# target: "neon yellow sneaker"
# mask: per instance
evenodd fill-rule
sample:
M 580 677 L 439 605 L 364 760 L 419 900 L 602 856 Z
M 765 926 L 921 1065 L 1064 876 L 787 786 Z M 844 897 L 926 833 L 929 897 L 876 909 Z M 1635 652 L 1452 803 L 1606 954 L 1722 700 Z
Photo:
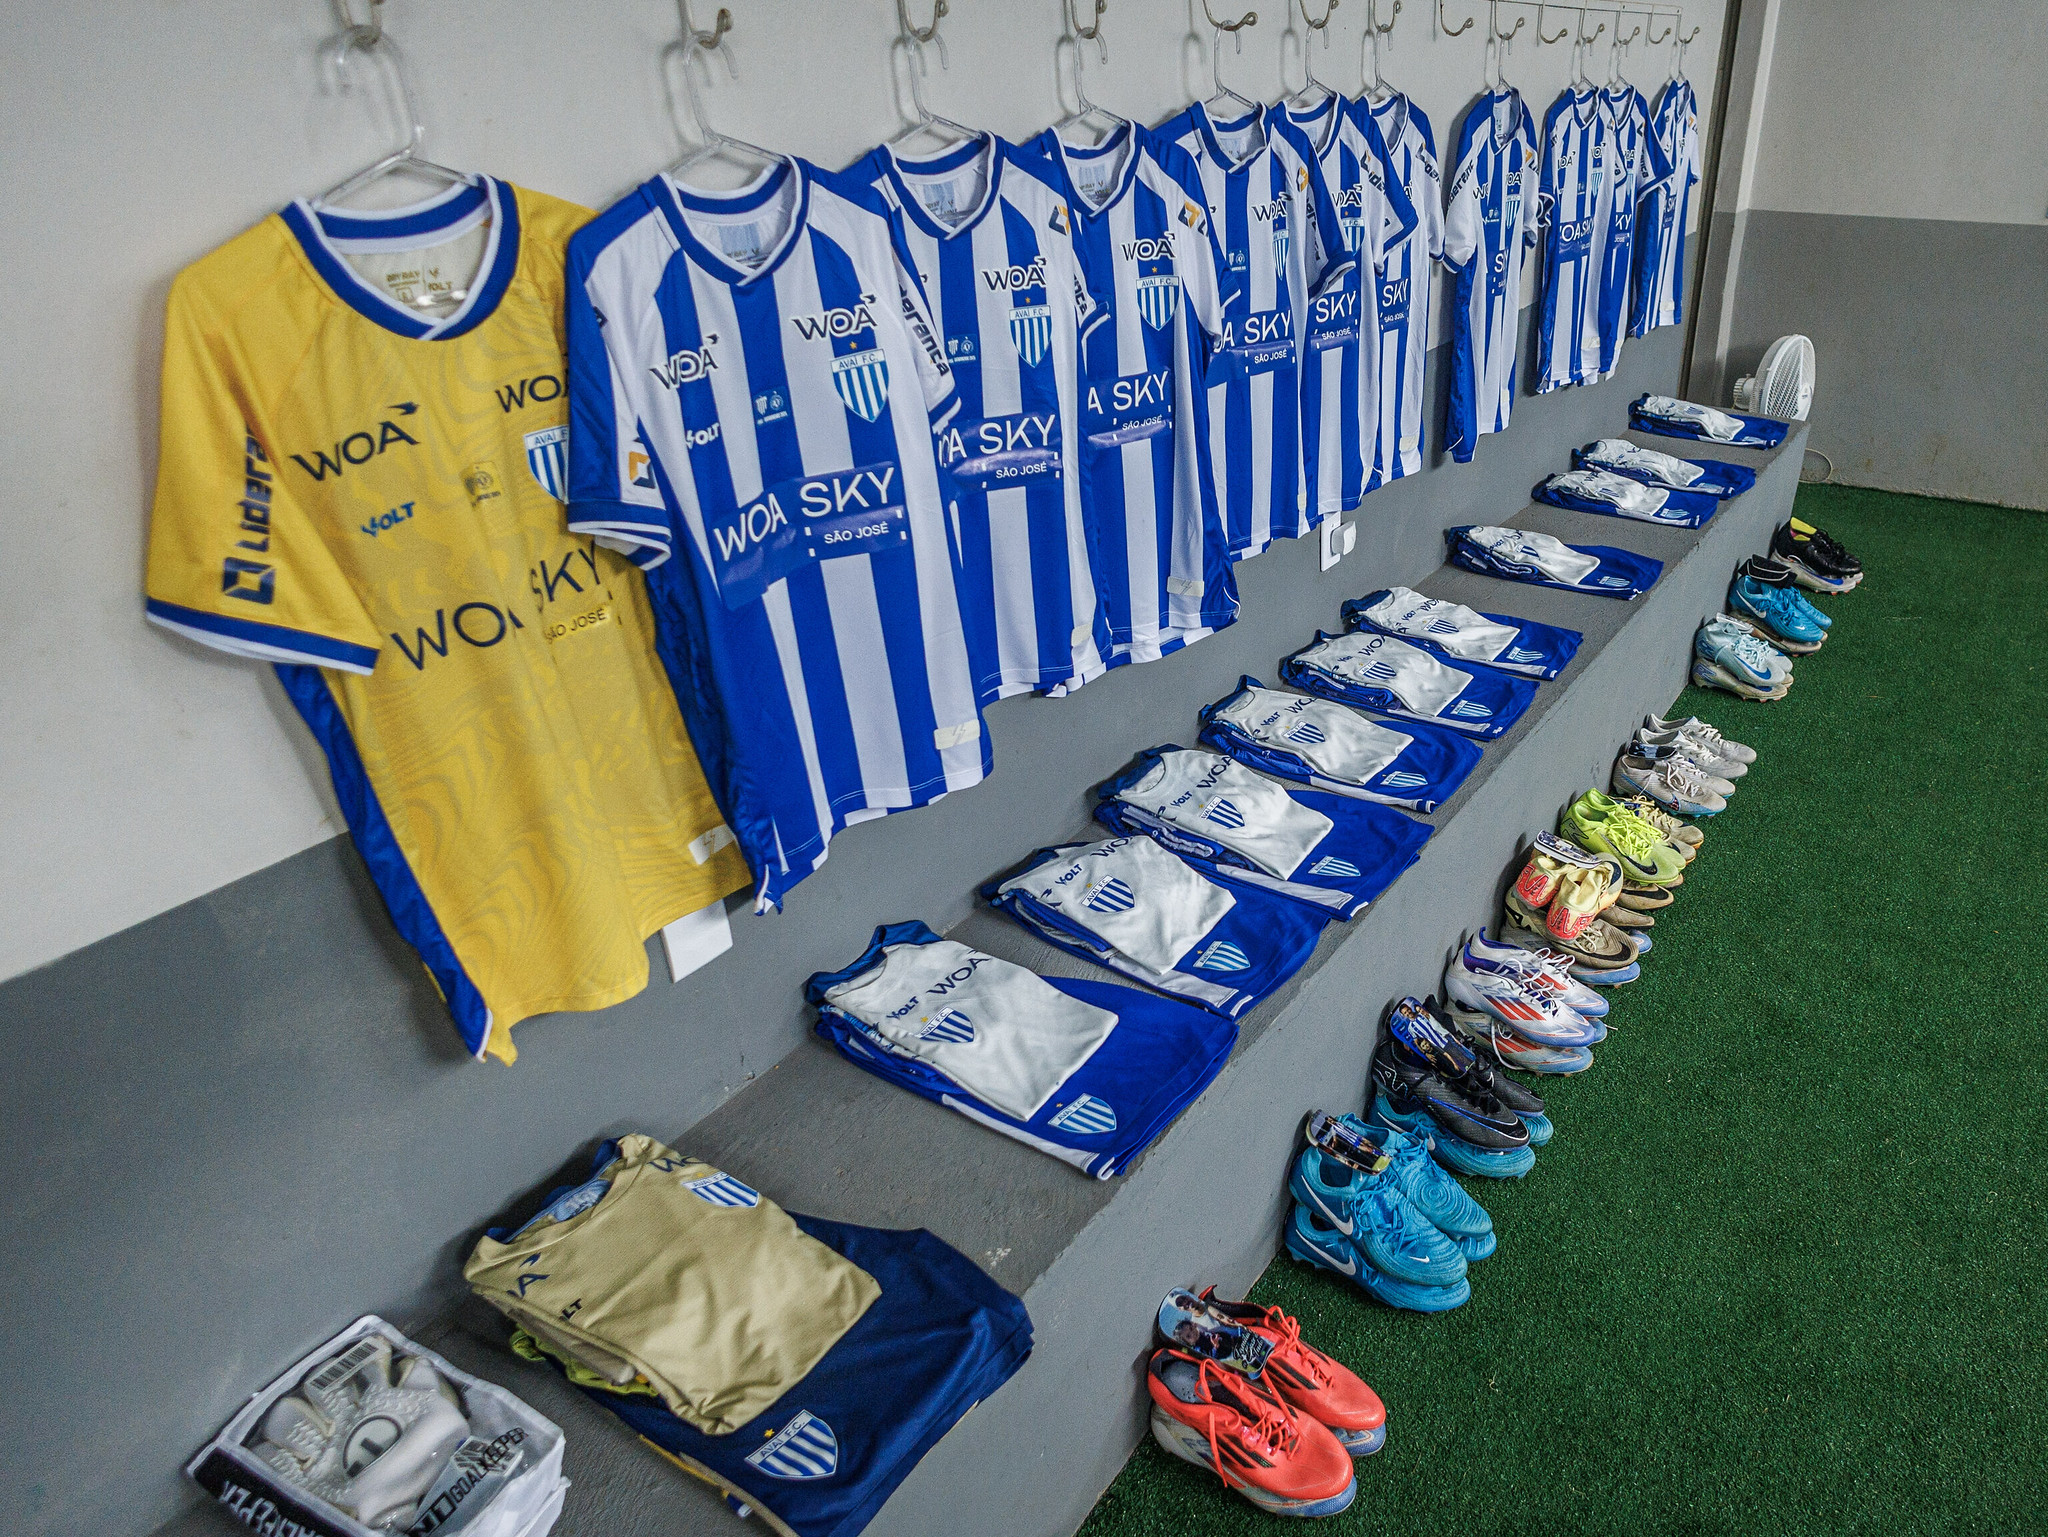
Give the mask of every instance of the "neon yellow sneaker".
M 1685 859 L 1653 826 L 1628 812 L 1617 800 L 1591 789 L 1566 808 L 1559 818 L 1558 833 L 1591 851 L 1616 859 L 1629 879 L 1650 885 L 1669 886 L 1681 879 Z
M 1646 795 L 1634 795 L 1621 800 L 1621 806 L 1639 819 L 1646 822 L 1678 850 L 1689 863 L 1703 843 L 1705 836 L 1701 830 L 1665 810 Z

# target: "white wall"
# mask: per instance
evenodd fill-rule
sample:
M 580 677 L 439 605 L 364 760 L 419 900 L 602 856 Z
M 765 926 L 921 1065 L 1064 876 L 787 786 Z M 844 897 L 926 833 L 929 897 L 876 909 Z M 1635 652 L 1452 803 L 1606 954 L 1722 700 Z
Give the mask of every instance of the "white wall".
M 2039 224 L 2048 214 L 2048 6 L 2043 0 L 1975 0 L 1957 7 L 1930 6 L 1923 0 L 1799 0 L 1784 5 L 1778 21 L 1753 205 L 1766 210 L 1968 222 Z
M 0 566 L 0 611 L 13 619 L 0 688 L 1 886 L 11 897 L 0 935 L 0 978 L 34 967 L 326 839 L 342 829 L 318 757 L 267 671 L 210 654 L 144 625 L 139 590 L 154 462 L 162 302 L 175 271 L 293 197 L 317 192 L 377 153 L 389 131 L 371 101 L 325 88 L 316 51 L 338 23 L 318 0 L 0 1 L 7 42 L 0 78 L 9 124 L 0 261 L 11 287 L 0 321 L 0 479 L 7 559 Z M 657 59 L 678 24 L 667 0 L 392 0 L 385 19 L 412 61 L 433 157 L 601 207 L 678 153 Z M 898 25 L 890 0 L 730 0 L 741 78 L 709 93 L 713 121 L 731 133 L 837 167 L 895 129 L 887 50 Z M 950 73 L 932 72 L 933 110 L 1022 138 L 1058 115 L 1052 44 L 1063 28 L 1062 0 L 952 0 Z M 1111 60 L 1088 74 L 1090 95 L 1103 106 L 1152 122 L 1184 106 L 1208 68 L 1188 30 L 1200 0 L 1113 0 L 1103 21 Z M 1455 39 L 1438 36 L 1429 0 L 1409 0 L 1394 32 L 1385 72 L 1418 99 L 1444 141 L 1479 87 L 1485 6 L 1448 0 L 1451 22 L 1476 14 L 1479 25 Z M 1301 36 L 1298 14 L 1265 0 L 1262 20 L 1224 60 L 1225 80 L 1250 95 L 1278 95 L 1284 15 Z M 1568 49 L 1535 47 L 1532 12 L 1506 71 L 1538 114 L 1565 83 Z M 1340 7 L 1315 68 L 1339 89 L 1358 90 L 1364 6 Z M 1709 96 L 1723 0 L 1707 0 L 1686 23 L 1702 22 L 1689 73 Z M 1638 49 L 1626 72 L 1648 91 L 1667 68 Z

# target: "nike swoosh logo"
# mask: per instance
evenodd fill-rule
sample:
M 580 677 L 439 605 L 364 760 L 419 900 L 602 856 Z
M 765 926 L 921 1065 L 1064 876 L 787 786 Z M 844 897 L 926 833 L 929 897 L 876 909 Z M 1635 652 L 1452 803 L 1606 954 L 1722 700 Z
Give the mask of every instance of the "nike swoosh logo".
M 1346 1215 L 1340 1215 L 1329 1208 L 1315 1189 L 1311 1185 L 1310 1193 L 1318 1210 L 1347 1238 L 1353 1236 L 1353 1221 Z
M 1340 1261 L 1326 1250 L 1318 1248 L 1318 1252 L 1329 1266 L 1348 1276 L 1357 1274 L 1357 1267 L 1355 1263 L 1348 1260 Z

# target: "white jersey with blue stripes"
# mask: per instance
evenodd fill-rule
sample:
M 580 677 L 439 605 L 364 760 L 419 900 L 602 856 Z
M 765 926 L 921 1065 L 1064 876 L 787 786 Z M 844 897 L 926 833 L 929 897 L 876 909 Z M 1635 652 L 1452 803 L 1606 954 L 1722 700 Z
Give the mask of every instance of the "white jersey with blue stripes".
M 1600 378 L 1611 377 L 1617 368 L 1620 350 L 1629 321 L 1634 279 L 1638 212 L 1654 191 L 1668 184 L 1674 168 L 1651 128 L 1648 104 L 1636 89 L 1624 82 L 1600 92 L 1600 106 L 1611 132 L 1610 170 L 1606 217 L 1596 237 L 1599 291 Z
M 1079 335 L 1095 312 L 1074 251 L 1065 197 L 1018 162 L 1015 148 L 989 134 L 930 159 L 907 161 L 883 145 L 847 173 L 870 183 L 901 216 L 903 236 L 945 347 L 962 409 L 935 438 L 939 463 L 950 472 L 961 566 L 961 609 L 982 700 L 1082 683 L 1104 671 L 1110 644 L 1095 590 L 1079 470 Z
M 571 240 L 566 325 L 571 404 L 568 525 L 633 551 L 655 593 L 659 649 L 714 793 L 757 878 L 757 909 L 779 907 L 786 891 L 819 866 L 836 831 L 977 784 L 991 767 L 956 590 L 957 564 L 931 440 L 960 410 L 952 375 L 893 214 L 873 191 L 790 158 L 738 191 L 709 193 L 660 176 L 625 197 Z
M 1452 364 L 1445 444 L 1457 462 L 1470 462 L 1480 436 L 1505 430 L 1510 420 L 1514 392 L 1524 252 L 1535 241 L 1538 224 L 1539 161 L 1532 118 L 1520 94 L 1510 87 L 1484 95 L 1460 122 L 1446 202 L 1443 260 L 1456 279 L 1452 304 Z
M 1433 261 L 1444 259 L 1443 183 L 1432 128 L 1422 109 L 1398 91 L 1378 105 L 1362 97 L 1356 105 L 1378 128 L 1387 158 L 1389 187 L 1400 191 L 1417 214 L 1416 226 L 1387 249 L 1378 279 L 1377 309 L 1379 322 L 1376 453 L 1367 489 L 1420 471 L 1422 466 L 1424 370 L 1431 339 Z
M 1324 282 L 1311 299 L 1300 352 L 1302 465 L 1308 511 L 1316 518 L 1350 510 L 1379 482 L 1375 467 L 1381 391 L 1383 322 L 1378 310 L 1389 251 L 1402 246 L 1421 218 L 1394 177 L 1378 127 L 1369 113 L 1333 94 L 1311 112 L 1297 113 L 1283 106 L 1268 108 L 1269 115 L 1282 117 L 1311 149 L 1337 217 L 1343 252 L 1355 264 L 1341 283 Z
M 1692 189 L 1701 180 L 1701 155 L 1698 126 L 1699 105 L 1690 81 L 1679 78 L 1667 81 L 1650 113 L 1650 131 L 1672 169 L 1670 180 L 1652 190 L 1638 213 L 1636 275 L 1631 332 L 1638 337 L 1653 329 L 1679 323 L 1683 305 L 1685 239 L 1692 208 Z
M 1614 167 L 1613 128 L 1596 90 L 1567 90 L 1550 106 L 1543 123 L 1539 221 L 1548 227 L 1539 271 L 1538 332 L 1538 393 L 1596 380 L 1601 372 L 1600 273 Z
M 1222 337 L 1207 374 L 1206 453 L 1234 559 L 1247 559 L 1261 553 L 1275 538 L 1300 536 L 1320 520 L 1308 504 L 1302 477 L 1301 390 L 1298 357 L 1312 290 L 1348 270 L 1337 235 L 1338 220 L 1311 149 L 1281 115 L 1255 112 L 1219 124 L 1199 101 L 1156 131 L 1191 157 L 1224 258 L 1223 287 L 1231 300 Z
M 1082 340 L 1082 491 L 1094 538 L 1095 572 L 1113 646 L 1111 665 L 1154 660 L 1235 621 L 1238 599 L 1226 535 L 1201 450 L 1203 377 L 1226 326 L 1220 257 L 1192 164 L 1183 152 L 1126 122 L 1094 148 L 1070 147 L 1049 129 L 1026 146 L 1067 199 L 1076 250 L 1098 315 Z

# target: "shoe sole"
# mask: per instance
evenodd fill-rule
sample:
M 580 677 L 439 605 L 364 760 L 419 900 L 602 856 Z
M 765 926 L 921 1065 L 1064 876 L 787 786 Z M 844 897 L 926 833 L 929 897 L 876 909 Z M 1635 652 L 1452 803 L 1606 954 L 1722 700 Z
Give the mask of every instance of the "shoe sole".
M 1762 630 L 1766 639 L 1780 650 L 1795 655 L 1806 655 L 1819 650 L 1826 640 L 1825 629 L 1818 640 L 1810 640 L 1786 635 L 1767 616 L 1753 611 L 1746 606 L 1735 601 L 1732 596 L 1727 608 L 1732 615 Z
M 1427 1313 L 1450 1311 L 1470 1299 L 1470 1283 L 1462 1279 L 1452 1286 L 1432 1287 L 1400 1282 L 1378 1272 L 1368 1264 L 1355 1273 L 1335 1263 L 1299 1238 L 1290 1221 L 1285 1246 L 1292 1257 L 1313 1267 L 1345 1277 L 1378 1301 L 1397 1309 Z
M 1349 1507 L 1358 1491 L 1354 1477 L 1340 1494 L 1314 1501 L 1283 1498 L 1234 1478 L 1228 1471 L 1216 1468 L 1211 1458 L 1207 1437 L 1179 1421 L 1154 1404 L 1151 1416 L 1151 1432 L 1156 1442 L 1170 1454 L 1218 1476 L 1229 1487 L 1253 1505 L 1271 1515 L 1312 1519 L 1336 1514 Z
M 1691 673 L 1692 682 L 1698 686 L 1722 690 L 1748 700 L 1766 702 L 1782 699 L 1789 691 L 1789 685 L 1776 690 L 1758 688 L 1744 681 L 1720 666 L 1704 658 L 1696 658 Z
M 1705 817 L 1715 815 L 1727 806 L 1724 795 L 1722 807 L 1712 807 L 1671 794 L 1659 794 L 1649 786 L 1630 779 L 1617 767 L 1610 779 L 1611 788 L 1617 798 L 1624 799 L 1636 795 L 1643 795 L 1668 812 L 1691 817 Z M 1671 836 L 1659 833 L 1666 841 L 1678 846 Z
M 1384 1423 L 1367 1431 L 1328 1425 L 1324 1422 L 1333 1435 L 1354 1460 L 1364 1459 L 1378 1452 L 1385 1444 L 1388 1426 Z
M 1675 896 L 1661 888 L 1654 888 L 1655 894 L 1625 890 L 1617 900 L 1617 908 L 1643 914 L 1659 911 L 1675 903 Z
M 1838 582 L 1834 582 L 1791 558 L 1780 555 L 1775 557 L 1790 569 L 1797 585 L 1809 591 L 1838 595 L 1852 589 L 1856 584 L 1856 579 L 1844 579 Z

